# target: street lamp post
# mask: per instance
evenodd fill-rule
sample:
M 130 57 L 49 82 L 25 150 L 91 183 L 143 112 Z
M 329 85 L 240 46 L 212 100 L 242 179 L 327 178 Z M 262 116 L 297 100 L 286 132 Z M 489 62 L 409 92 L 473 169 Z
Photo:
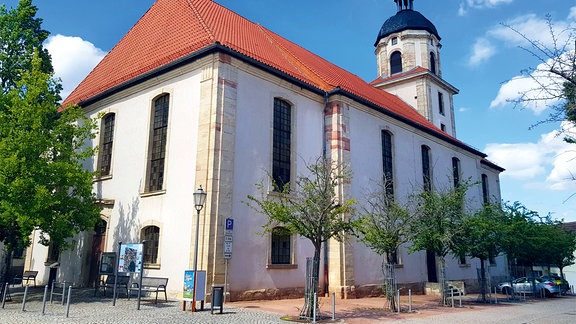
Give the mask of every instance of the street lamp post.
M 199 221 L 200 217 L 200 212 L 204 205 L 206 199 L 207 193 L 203 190 L 201 184 L 195 193 L 193 194 L 194 198 L 195 208 L 197 212 L 196 228 L 195 243 L 195 248 L 193 269 L 194 273 L 193 284 L 192 303 L 191 308 L 192 312 L 196 312 L 196 296 L 197 272 L 198 268 L 197 266 L 198 256 L 199 234 L 199 229 L 200 225 Z

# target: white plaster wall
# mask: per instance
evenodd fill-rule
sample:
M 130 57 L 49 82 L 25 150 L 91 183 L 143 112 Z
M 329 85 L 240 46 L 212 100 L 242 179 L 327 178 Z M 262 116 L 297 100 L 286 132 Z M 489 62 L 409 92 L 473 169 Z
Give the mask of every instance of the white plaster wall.
M 356 198 L 361 206 L 367 193 L 375 189 L 375 182 L 381 181 L 382 173 L 381 138 L 381 130 L 387 130 L 393 134 L 395 187 L 395 193 L 400 200 L 414 192 L 420 191 L 422 186 L 421 163 L 421 145 L 428 145 L 431 150 L 432 182 L 434 187 L 440 190 L 452 188 L 452 157 L 457 157 L 461 164 L 462 180 L 469 178 L 473 181 L 480 180 L 479 158 L 464 151 L 433 140 L 429 137 L 413 130 L 398 126 L 383 118 L 355 109 L 351 109 L 350 114 L 351 158 L 354 177 L 352 181 L 352 196 Z M 353 243 L 359 248 L 355 248 L 354 261 L 356 265 L 363 265 L 355 267 L 356 284 L 361 286 L 381 283 L 382 274 L 381 269 L 382 258 L 365 248 L 362 243 Z M 396 270 L 399 282 L 418 282 L 427 280 L 426 263 L 425 254 L 421 252 L 410 254 L 403 248 L 401 257 L 405 266 Z M 476 267 L 465 268 L 459 267 L 456 260 L 447 258 L 448 270 L 447 275 L 449 280 L 458 280 L 476 278 Z M 468 200 L 473 208 L 479 208 L 482 203 L 482 191 L 480 186 L 475 185 L 468 192 Z M 502 261 L 497 271 L 503 271 L 505 265 Z
M 262 234 L 262 227 L 267 221 L 266 216 L 259 214 L 245 204 L 248 195 L 260 196 L 255 185 L 261 181 L 268 185 L 267 175 L 272 169 L 272 135 L 274 98 L 279 97 L 291 103 L 293 108 L 292 154 L 294 163 L 292 173 L 293 177 L 305 171 L 305 163 L 310 163 L 322 154 L 322 127 L 324 102 L 313 101 L 293 91 L 240 71 L 238 76 L 237 101 L 236 157 L 235 155 L 234 188 L 234 250 L 230 265 L 230 289 L 235 291 L 242 290 L 274 288 L 303 287 L 307 257 L 313 257 L 313 247 L 309 240 L 298 237 L 295 242 L 295 254 L 297 269 L 266 269 L 270 244 L 268 234 Z

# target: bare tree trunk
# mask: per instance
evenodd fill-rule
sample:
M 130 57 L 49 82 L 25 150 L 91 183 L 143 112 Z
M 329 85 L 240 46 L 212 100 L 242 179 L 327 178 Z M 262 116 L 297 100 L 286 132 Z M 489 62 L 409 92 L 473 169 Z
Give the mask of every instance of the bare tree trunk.
M 382 269 L 384 276 L 384 291 L 386 298 L 386 303 L 385 308 L 393 312 L 397 312 L 398 308 L 397 309 L 396 292 L 397 290 L 395 274 L 395 262 L 387 262 L 383 258 L 382 265 Z M 387 258 L 389 261 L 390 259 L 388 256 Z
M 446 269 L 445 256 L 441 256 L 440 259 L 440 269 L 439 284 L 441 292 L 441 302 L 443 306 L 449 305 L 449 302 L 447 292 L 446 271 Z
M 481 263 L 480 285 L 481 285 L 480 289 L 481 293 L 481 298 L 482 302 L 486 302 L 486 285 L 485 266 L 485 261 L 487 261 L 483 258 L 480 258 Z
M 304 304 L 300 312 L 300 318 L 305 319 L 311 319 L 313 316 L 314 308 L 318 309 L 318 305 L 315 302 L 315 297 L 317 297 L 319 281 L 319 270 L 320 258 L 321 244 L 317 245 L 315 243 L 315 250 L 313 259 L 308 258 L 306 273 L 307 273 L 305 292 Z

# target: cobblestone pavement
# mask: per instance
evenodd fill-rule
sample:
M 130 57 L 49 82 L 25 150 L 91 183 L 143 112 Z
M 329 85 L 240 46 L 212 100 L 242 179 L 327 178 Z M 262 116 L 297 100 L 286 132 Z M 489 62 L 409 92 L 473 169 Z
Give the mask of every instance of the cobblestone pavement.
M 133 298 L 129 300 L 123 297 L 117 299 L 114 307 L 112 297 L 93 297 L 93 289 L 74 291 L 69 308 L 69 316 L 66 318 L 67 308 L 66 303 L 62 306 L 60 296 L 55 297 L 51 305 L 48 298 L 43 316 L 42 313 L 44 288 L 30 289 L 24 311 L 22 311 L 22 292 L 12 293 L 12 302 L 5 302 L 4 309 L 0 308 L 0 323 L 4 324 L 13 323 L 126 323 L 134 324 L 159 323 L 168 323 L 172 324 L 185 323 L 288 323 L 280 319 L 280 314 L 260 310 L 256 311 L 252 309 L 225 305 L 223 314 L 219 314 L 219 309 L 212 315 L 209 308 L 194 313 L 189 310 L 189 303 L 187 311 L 182 311 L 182 302 L 176 301 L 160 302 L 156 305 L 153 299 L 146 298 L 141 301 L 140 310 L 137 310 L 137 300 Z
M 212 315 L 209 307 L 197 312 L 182 311 L 182 303 L 178 301 L 160 302 L 156 304 L 148 296 L 142 300 L 139 311 L 136 299 L 117 298 L 115 307 L 111 297 L 94 296 L 94 289 L 73 289 L 68 318 L 66 304 L 61 305 L 60 296 L 56 296 L 52 304 L 47 300 L 44 314 L 42 314 L 44 288 L 39 287 L 29 289 L 25 310 L 22 311 L 23 290 L 15 287 L 12 292 L 12 301 L 5 304 L 0 310 L 0 323 L 131 323 L 172 323 L 291 323 L 282 318 L 291 315 L 293 319 L 298 313 L 298 307 L 302 305 L 302 300 L 290 300 L 243 302 L 226 303 L 223 314 L 216 310 Z M 383 298 L 372 298 L 349 300 L 338 300 L 336 307 L 336 320 L 331 320 L 331 300 L 323 297 L 320 302 L 322 313 L 326 319 L 318 323 L 370 324 L 375 323 L 423 323 L 427 324 L 444 323 L 512 323 L 551 324 L 576 323 L 576 296 L 566 296 L 541 300 L 536 299 L 519 302 L 501 302 L 497 304 L 483 304 L 475 302 L 476 296 L 470 295 L 464 300 L 463 307 L 440 307 L 434 297 L 424 296 L 414 296 L 413 313 L 391 313 L 382 310 Z M 403 296 L 403 311 L 407 311 L 407 298 Z

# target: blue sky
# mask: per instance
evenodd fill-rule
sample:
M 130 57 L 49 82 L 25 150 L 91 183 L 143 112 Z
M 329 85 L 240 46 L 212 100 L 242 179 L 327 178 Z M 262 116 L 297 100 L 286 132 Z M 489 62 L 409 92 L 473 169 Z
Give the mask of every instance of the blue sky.
M 576 146 L 563 143 L 554 133 L 560 124 L 546 124 L 530 130 L 529 127 L 547 116 L 547 109 L 528 107 L 514 107 L 505 101 L 513 97 L 526 86 L 520 82 L 507 83 L 524 69 L 537 66 L 540 62 L 520 47 L 527 45 L 501 23 L 512 25 L 532 39 L 539 40 L 546 44 L 550 39 L 545 16 L 550 15 L 555 27 L 562 28 L 576 23 L 576 0 L 527 1 L 523 0 L 415 0 L 414 7 L 435 24 L 442 39 L 441 59 L 443 78 L 461 91 L 453 100 L 457 125 L 457 137 L 470 145 L 487 153 L 489 159 L 507 169 L 501 176 L 502 198 L 506 201 L 518 201 L 543 215 L 550 213 L 557 219 L 576 222 L 576 182 L 570 179 L 576 172 Z M 290 0 L 214 0 L 243 16 L 306 48 L 368 81 L 376 79 L 376 59 L 373 45 L 379 30 L 385 20 L 396 13 L 396 6 L 392 0 Z M 43 27 L 52 34 L 46 45 L 52 54 L 57 76 L 62 78 L 66 95 L 139 19 L 154 2 L 153 0 L 101 0 L 97 1 L 59 0 L 35 0 L 39 10 L 38 16 L 44 19 Z M 7 7 L 15 7 L 17 0 L 3 1 Z

